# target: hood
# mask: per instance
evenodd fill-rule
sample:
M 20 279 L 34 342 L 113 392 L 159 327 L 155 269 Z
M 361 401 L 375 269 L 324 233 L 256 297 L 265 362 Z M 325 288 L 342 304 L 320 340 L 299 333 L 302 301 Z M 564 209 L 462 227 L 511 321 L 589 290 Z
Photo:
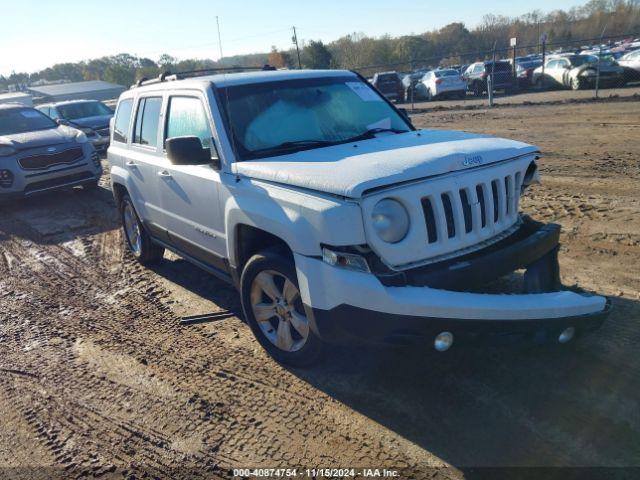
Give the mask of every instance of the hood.
M 64 126 L 50 129 L 33 131 L 9 135 L 0 136 L 0 144 L 10 145 L 19 150 L 44 146 L 55 145 L 73 142 L 78 130 Z
M 234 173 L 248 177 L 280 183 L 352 198 L 360 198 L 368 190 L 484 165 L 539 151 L 537 147 L 511 140 L 456 131 L 424 130 L 395 135 L 385 135 L 374 139 L 295 153 L 266 159 L 238 162 L 234 164 Z
M 86 127 L 94 129 L 108 128 L 110 120 L 113 115 L 103 115 L 101 116 L 96 116 L 83 118 L 79 118 L 69 121 L 73 124 L 77 125 L 81 127 Z

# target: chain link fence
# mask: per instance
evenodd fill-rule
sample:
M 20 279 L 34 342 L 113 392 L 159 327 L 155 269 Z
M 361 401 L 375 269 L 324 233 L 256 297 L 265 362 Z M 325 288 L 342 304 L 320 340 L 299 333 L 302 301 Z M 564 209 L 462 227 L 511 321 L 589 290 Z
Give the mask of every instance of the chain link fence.
M 513 47 L 471 52 L 452 52 L 429 58 L 400 63 L 363 66 L 354 69 L 367 78 L 382 93 L 399 104 L 410 105 L 413 110 L 432 106 L 479 105 L 558 102 L 591 98 L 640 96 L 640 32 L 631 34 L 548 43 L 543 36 L 537 45 L 517 45 L 517 39 L 510 39 Z

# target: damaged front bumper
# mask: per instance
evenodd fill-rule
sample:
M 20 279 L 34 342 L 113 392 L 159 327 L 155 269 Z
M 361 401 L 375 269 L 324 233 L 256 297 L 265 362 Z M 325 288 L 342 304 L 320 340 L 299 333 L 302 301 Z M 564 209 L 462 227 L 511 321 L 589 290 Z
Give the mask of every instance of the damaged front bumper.
M 355 341 L 404 343 L 433 338 L 443 332 L 450 332 L 456 340 L 474 340 L 486 337 L 508 339 L 525 337 L 538 341 L 557 340 L 568 328 L 578 334 L 599 328 L 612 307 L 605 297 L 560 289 L 557 258 L 559 226 L 545 225 L 525 219 L 520 229 L 508 238 L 484 250 L 446 262 L 405 272 L 382 275 L 352 271 L 332 266 L 316 258 L 294 255 L 302 299 L 313 331 L 327 342 L 346 343 Z M 479 293 L 471 291 L 479 284 L 486 283 L 521 268 L 525 269 L 522 293 Z

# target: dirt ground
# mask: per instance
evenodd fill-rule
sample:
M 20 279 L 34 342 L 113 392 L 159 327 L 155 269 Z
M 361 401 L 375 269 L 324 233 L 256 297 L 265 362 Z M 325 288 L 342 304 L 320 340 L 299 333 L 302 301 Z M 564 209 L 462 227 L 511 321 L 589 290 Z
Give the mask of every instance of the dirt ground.
M 640 102 L 550 106 L 504 107 L 492 110 L 434 112 L 413 117 L 417 126 L 485 132 L 538 144 L 546 154 L 541 163 L 544 184 L 530 189 L 522 209 L 537 219 L 563 224 L 562 281 L 613 296 L 614 311 L 602 329 L 568 349 L 484 347 L 434 354 L 428 349 L 334 349 L 323 366 L 305 371 L 285 369 L 266 356 L 240 318 L 237 292 L 174 256 L 153 271 L 142 268 L 123 253 L 122 240 L 106 177 L 99 191 L 59 193 L 0 207 L 0 478 L 100 477 L 227 478 L 235 467 L 364 467 L 397 469 L 403 478 L 472 478 L 481 466 L 575 466 L 640 467 L 640 326 Z M 183 327 L 178 317 L 215 311 L 229 312 L 228 318 L 212 324 Z

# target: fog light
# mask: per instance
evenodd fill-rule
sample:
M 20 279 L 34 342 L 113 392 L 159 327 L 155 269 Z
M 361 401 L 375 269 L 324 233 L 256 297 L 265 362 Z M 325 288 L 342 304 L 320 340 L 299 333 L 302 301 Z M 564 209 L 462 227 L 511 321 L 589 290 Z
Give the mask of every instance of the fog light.
M 10 188 L 13 184 L 14 178 L 13 174 L 10 170 L 4 169 L 0 169 L 0 187 L 5 188 Z
M 566 329 L 559 335 L 558 340 L 561 344 L 567 343 L 572 340 L 575 335 L 575 328 L 573 327 L 569 327 Z
M 448 332 L 442 332 L 436 336 L 434 343 L 434 347 L 437 351 L 442 352 L 446 351 L 452 346 L 454 339 L 453 333 Z

